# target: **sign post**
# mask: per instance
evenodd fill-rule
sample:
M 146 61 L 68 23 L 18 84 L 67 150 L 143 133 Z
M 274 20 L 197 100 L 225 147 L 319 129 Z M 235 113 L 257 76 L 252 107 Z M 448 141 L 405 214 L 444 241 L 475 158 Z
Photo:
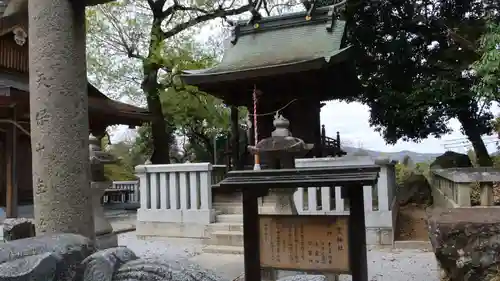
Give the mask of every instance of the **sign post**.
M 380 167 L 373 165 L 353 166 L 320 168 L 249 171 L 231 171 L 226 178 L 219 185 L 225 189 L 230 188 L 242 190 L 243 194 L 243 220 L 245 277 L 245 281 L 261 281 L 261 268 L 272 268 L 286 270 L 297 270 L 314 273 L 351 274 L 354 281 L 368 281 L 366 249 L 366 235 L 363 196 L 363 186 L 372 186 L 376 184 Z M 310 187 L 341 186 L 345 191 L 345 199 L 350 199 L 350 214 L 346 216 L 258 215 L 257 198 L 265 195 L 272 188 L 287 188 L 294 189 L 305 186 Z

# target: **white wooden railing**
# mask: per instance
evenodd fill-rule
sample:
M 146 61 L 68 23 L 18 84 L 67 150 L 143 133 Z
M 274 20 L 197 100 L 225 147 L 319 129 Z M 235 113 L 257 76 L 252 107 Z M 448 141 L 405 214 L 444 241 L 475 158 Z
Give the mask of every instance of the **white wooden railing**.
M 182 164 L 142 165 L 136 167 L 136 173 L 139 178 L 140 194 L 140 208 L 137 215 L 139 221 L 161 222 L 198 223 L 207 224 L 213 222 L 215 218 L 215 213 L 212 207 L 211 183 L 212 179 L 212 165 L 209 163 L 186 163 Z
M 395 163 L 387 160 L 375 160 L 369 157 L 343 157 L 341 158 L 323 158 L 301 159 L 296 160 L 296 164 L 297 168 L 343 166 L 362 165 L 377 165 L 381 168 L 376 186 L 365 186 L 363 195 L 365 211 L 389 211 L 394 198 L 395 180 L 395 172 L 394 167 Z M 312 187 L 308 188 L 299 188 L 294 195 L 294 199 L 300 213 L 312 215 L 313 214 L 330 214 L 348 213 L 349 209 L 349 204 L 342 197 L 341 186 L 333 188 L 327 187 L 316 188 Z
M 215 211 L 212 207 L 212 193 L 213 169 L 212 165 L 208 163 L 187 163 L 183 164 L 153 165 L 141 165 L 136 167 L 136 173 L 139 178 L 140 194 L 140 208 L 138 212 L 138 221 L 142 223 L 185 223 L 208 224 L 215 221 Z M 296 164 L 297 168 L 306 167 L 361 165 L 377 164 L 381 167 L 377 187 L 364 187 L 365 214 L 367 231 L 367 239 L 373 244 L 388 244 L 379 242 L 383 230 L 389 237 L 385 241 L 392 241 L 394 235 L 392 231 L 397 215 L 397 206 L 394 199 L 395 180 L 394 163 L 387 160 L 374 160 L 369 157 L 343 157 L 335 158 L 297 159 Z M 349 213 L 349 202 L 341 197 L 341 187 L 332 188 L 328 187 L 314 188 L 302 187 L 293 195 L 299 214 L 310 215 L 328 214 L 333 215 L 345 215 Z
M 395 199 L 395 190 L 396 186 L 395 173 L 395 163 L 386 159 L 376 159 L 366 156 L 346 156 L 338 158 L 326 158 L 296 159 L 296 168 L 304 168 L 342 166 L 371 165 L 376 165 L 380 166 L 379 178 L 376 186 L 365 186 L 363 190 L 365 217 L 365 223 L 367 230 L 367 239 L 369 244 L 388 244 L 381 240 L 390 241 L 394 241 L 394 235 L 393 230 L 396 222 L 398 210 L 398 206 Z M 338 186 L 333 188 L 327 187 L 316 188 L 312 187 L 299 188 L 294 195 L 294 200 L 299 214 L 310 215 L 345 215 L 349 214 L 349 202 L 342 197 L 342 187 Z M 391 236 L 386 238 L 382 237 L 384 229 L 388 236 Z
M 113 181 L 113 183 L 110 189 L 121 190 L 129 190 L 130 192 L 128 195 L 128 199 L 127 203 L 139 203 L 140 201 L 140 197 L 139 182 L 137 181 Z M 104 202 L 125 202 L 125 194 L 121 194 L 118 198 L 107 198 L 111 196 L 105 195 L 104 198 Z

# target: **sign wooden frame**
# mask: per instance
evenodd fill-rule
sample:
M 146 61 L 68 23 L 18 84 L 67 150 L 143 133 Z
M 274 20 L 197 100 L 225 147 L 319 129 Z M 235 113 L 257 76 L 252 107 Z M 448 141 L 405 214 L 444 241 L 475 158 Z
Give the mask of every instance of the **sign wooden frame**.
M 310 272 L 325 272 L 341 274 L 350 274 L 351 270 L 349 260 L 349 251 L 348 247 L 349 239 L 348 231 L 349 221 L 349 215 L 334 216 L 330 215 L 259 215 L 260 261 L 261 267 L 285 270 L 294 270 Z

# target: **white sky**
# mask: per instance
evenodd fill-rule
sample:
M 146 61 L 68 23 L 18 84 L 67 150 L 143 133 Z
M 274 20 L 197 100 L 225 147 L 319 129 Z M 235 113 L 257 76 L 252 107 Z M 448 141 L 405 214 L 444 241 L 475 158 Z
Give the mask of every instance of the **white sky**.
M 321 117 L 322 124 L 325 124 L 326 132 L 328 136 L 335 137 L 336 131 L 340 131 L 341 140 L 346 140 L 351 146 L 387 152 L 396 152 L 404 150 L 427 153 L 440 153 L 445 151 L 444 144 L 457 143 L 451 140 L 462 139 L 466 137 L 460 133 L 460 123 L 456 120 L 452 120 L 450 125 L 454 131 L 450 134 L 444 136 L 440 139 L 432 138 L 425 139 L 421 143 L 407 142 L 399 141 L 395 146 L 387 145 L 381 136 L 370 127 L 369 122 L 369 107 L 358 103 L 349 103 L 334 101 L 328 103 L 322 108 Z M 485 137 L 488 148 L 491 152 L 495 150 L 495 144 L 490 140 L 494 137 Z M 459 152 L 467 152 L 466 144 L 452 150 Z M 498 113 L 500 108 L 496 105 L 492 112 Z

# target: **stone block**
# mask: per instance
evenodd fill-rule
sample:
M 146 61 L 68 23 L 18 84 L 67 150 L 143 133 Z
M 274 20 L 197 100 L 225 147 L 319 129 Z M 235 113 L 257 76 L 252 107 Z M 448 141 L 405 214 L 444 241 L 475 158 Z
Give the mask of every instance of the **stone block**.
M 25 218 L 10 218 L 4 220 L 3 225 L 3 234 L 4 240 L 9 241 L 33 237 L 35 236 L 35 225 L 29 220 Z
M 89 239 L 80 235 L 70 234 L 58 234 L 56 235 L 47 235 L 17 240 L 8 242 L 1 245 L 0 250 L 0 280 L 13 281 L 38 280 L 51 281 L 49 280 L 66 281 L 80 281 L 83 277 L 83 270 L 81 263 L 86 257 L 95 252 L 95 248 L 93 242 Z
M 107 233 L 109 234 L 97 235 L 96 238 L 96 245 L 97 249 L 102 250 L 110 248 L 113 248 L 118 246 L 118 239 L 117 234 L 113 233 Z
M 0 264 L 0 280 L 4 281 L 39 280 L 55 280 L 56 270 L 56 265 L 60 262 L 60 258 L 52 253 L 45 253 L 37 255 L 29 256 L 19 259 L 17 259 Z
M 500 208 L 456 208 L 454 209 L 436 209 L 428 211 L 428 218 L 429 236 L 434 253 L 446 280 L 453 281 L 470 281 L 477 280 L 492 281 L 500 275 Z
M 288 277 L 281 278 L 276 281 L 334 281 L 335 279 L 331 280 L 333 279 L 328 278 L 324 275 L 317 275 L 299 274 L 301 275 L 286 276 Z

